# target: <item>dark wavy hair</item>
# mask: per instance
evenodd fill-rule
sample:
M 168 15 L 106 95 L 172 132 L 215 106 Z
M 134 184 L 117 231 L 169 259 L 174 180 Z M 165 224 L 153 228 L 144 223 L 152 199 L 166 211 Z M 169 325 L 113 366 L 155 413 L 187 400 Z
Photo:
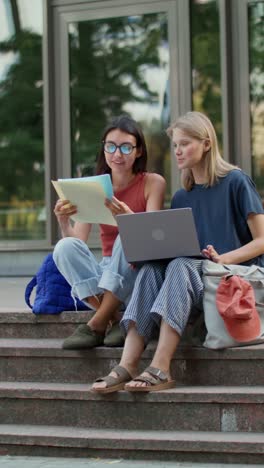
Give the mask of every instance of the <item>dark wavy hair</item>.
M 132 170 L 134 174 L 140 173 L 146 171 L 147 161 L 147 151 L 145 139 L 142 131 L 140 127 L 137 122 L 127 115 L 121 115 L 114 118 L 111 123 L 106 126 L 102 135 L 101 142 L 101 146 L 97 161 L 96 174 L 98 175 L 107 173 L 111 174 L 111 170 L 107 164 L 105 159 L 104 148 L 104 142 L 106 138 L 108 133 L 113 130 L 118 129 L 126 133 L 133 135 L 136 139 L 136 146 L 141 149 L 141 156 L 135 159 Z

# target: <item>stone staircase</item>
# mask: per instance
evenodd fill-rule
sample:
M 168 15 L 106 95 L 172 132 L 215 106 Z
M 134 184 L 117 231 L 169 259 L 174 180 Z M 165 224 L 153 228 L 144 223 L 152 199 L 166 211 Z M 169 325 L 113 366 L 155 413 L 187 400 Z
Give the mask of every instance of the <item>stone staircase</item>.
M 178 383 L 175 389 L 143 395 L 124 392 L 103 396 L 89 392 L 90 383 L 97 377 L 106 374 L 119 361 L 122 350 L 103 347 L 84 351 L 68 351 L 61 349 L 62 340 L 72 332 L 78 323 L 86 323 L 89 313 L 66 312 L 58 316 L 35 316 L 29 311 L 0 311 L 0 453 L 12 455 L 33 455 L 91 457 L 105 457 L 181 461 L 264 464 L 264 345 L 231 349 L 223 351 L 210 351 L 201 347 L 182 346 L 173 360 L 173 373 Z M 155 343 L 151 343 L 144 352 L 141 369 L 147 366 L 152 356 Z

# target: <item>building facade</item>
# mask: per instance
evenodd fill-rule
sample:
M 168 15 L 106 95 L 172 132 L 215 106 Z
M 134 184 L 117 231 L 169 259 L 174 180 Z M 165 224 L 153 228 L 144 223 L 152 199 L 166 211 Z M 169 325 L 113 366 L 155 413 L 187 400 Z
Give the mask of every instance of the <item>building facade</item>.
M 43 255 L 50 251 L 59 237 L 57 223 L 53 213 L 56 195 L 51 183 L 53 179 L 93 174 L 100 143 L 102 129 L 112 116 L 127 112 L 141 124 L 146 137 L 149 155 L 149 170 L 161 173 L 168 182 L 167 205 L 172 194 L 179 186 L 179 176 L 165 130 L 170 122 L 183 113 L 192 109 L 204 112 L 212 119 L 217 131 L 223 156 L 227 160 L 238 165 L 252 176 L 262 197 L 264 197 L 264 0 L 20 0 L 0 0 L 0 264 L 0 274 L 31 274 Z M 96 228 L 91 241 L 94 248 L 99 247 Z

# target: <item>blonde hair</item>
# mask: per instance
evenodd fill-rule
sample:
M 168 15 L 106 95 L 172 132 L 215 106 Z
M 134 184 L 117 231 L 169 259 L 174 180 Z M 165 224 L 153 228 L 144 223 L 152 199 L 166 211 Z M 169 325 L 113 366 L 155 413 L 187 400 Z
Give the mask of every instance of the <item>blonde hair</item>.
M 167 135 L 172 138 L 174 129 L 179 129 L 185 133 L 190 137 L 200 140 L 208 140 L 210 143 L 210 148 L 204 155 L 205 160 L 206 180 L 205 186 L 210 187 L 214 185 L 217 182 L 218 178 L 226 176 L 228 173 L 234 169 L 238 169 L 239 168 L 225 161 L 222 157 L 219 151 L 216 133 L 212 124 L 208 117 L 202 113 L 194 111 L 190 111 L 176 120 L 176 122 L 172 123 L 166 131 Z M 184 188 L 189 192 L 195 183 L 192 171 L 191 169 L 183 169 L 181 175 L 181 181 Z

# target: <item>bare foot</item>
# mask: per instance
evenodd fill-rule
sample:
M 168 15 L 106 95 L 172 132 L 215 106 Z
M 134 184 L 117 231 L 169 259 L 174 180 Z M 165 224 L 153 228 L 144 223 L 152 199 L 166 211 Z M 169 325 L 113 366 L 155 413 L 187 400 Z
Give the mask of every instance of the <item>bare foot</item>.
M 146 387 L 151 385 L 147 382 L 139 381 L 132 380 L 126 384 L 126 387 L 132 387 L 130 388 L 141 387 Z M 150 373 L 149 375 L 149 372 L 144 371 L 137 377 L 144 377 L 148 378 L 153 379 L 153 375 L 152 377 Z M 171 376 L 170 373 L 166 372 L 166 376 L 167 376 L 169 382 L 171 380 Z
M 94 382 L 92 386 L 92 389 L 99 389 L 106 388 L 107 385 L 106 382 Z M 135 376 L 136 374 L 136 369 L 128 368 L 128 366 L 121 366 L 124 367 L 131 376 Z M 116 372 L 115 371 L 111 371 L 108 375 L 112 377 L 117 378 L 118 376 Z
M 132 380 L 125 385 L 128 387 L 143 387 L 147 386 L 147 383 L 145 382 L 141 382 Z M 145 377 L 150 377 L 150 375 L 146 372 L 144 372 L 140 374 L 140 376 Z
M 93 386 L 92 384 L 92 389 L 99 389 L 106 388 L 107 385 L 106 382 L 94 382 Z M 116 372 L 112 371 L 109 374 L 109 376 L 111 376 L 115 378 L 117 378 L 117 376 Z

